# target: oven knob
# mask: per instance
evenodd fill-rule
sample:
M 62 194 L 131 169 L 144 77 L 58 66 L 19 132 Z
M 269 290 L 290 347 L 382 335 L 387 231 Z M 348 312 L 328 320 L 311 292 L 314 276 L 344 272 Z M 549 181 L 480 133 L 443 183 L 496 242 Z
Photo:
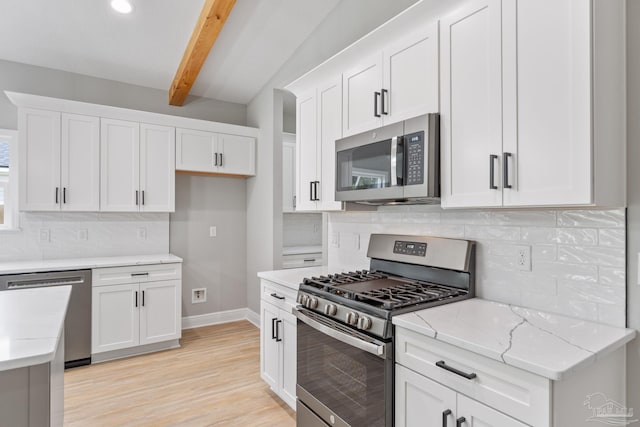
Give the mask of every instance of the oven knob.
M 309 297 L 307 301 L 307 303 L 306 307 L 312 309 L 313 309 L 317 308 L 318 304 L 318 299 L 315 297 Z
M 299 303 L 304 306 L 307 306 L 308 301 L 309 297 L 307 295 L 301 294 L 303 295 L 299 295 L 298 300 Z
M 303 304 L 303 300 L 304 296 L 303 294 L 298 294 L 297 299 L 297 303 L 302 304 Z
M 364 317 L 360 317 L 357 321 L 357 325 L 358 329 L 365 330 L 367 330 L 371 328 L 372 324 L 372 320 L 368 317 L 362 316 Z
M 333 316 L 336 315 L 337 311 L 337 306 L 334 304 L 327 304 L 324 308 L 324 313 L 329 316 Z
M 358 321 L 358 314 L 354 312 L 348 312 L 346 316 L 346 323 L 350 324 L 351 325 L 356 325 Z

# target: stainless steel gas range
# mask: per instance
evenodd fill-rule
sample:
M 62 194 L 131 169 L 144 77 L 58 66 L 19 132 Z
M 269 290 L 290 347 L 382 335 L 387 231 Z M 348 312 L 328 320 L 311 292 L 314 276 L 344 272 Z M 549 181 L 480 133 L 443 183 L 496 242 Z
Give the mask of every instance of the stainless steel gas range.
M 370 239 L 367 256 L 371 259 L 369 270 L 306 278 L 300 286 L 297 299 L 299 305 L 293 310 L 297 318 L 297 425 L 301 427 L 349 426 L 388 427 L 393 425 L 393 373 L 394 365 L 392 316 L 474 297 L 475 293 L 475 245 L 472 241 L 418 236 L 375 234 Z

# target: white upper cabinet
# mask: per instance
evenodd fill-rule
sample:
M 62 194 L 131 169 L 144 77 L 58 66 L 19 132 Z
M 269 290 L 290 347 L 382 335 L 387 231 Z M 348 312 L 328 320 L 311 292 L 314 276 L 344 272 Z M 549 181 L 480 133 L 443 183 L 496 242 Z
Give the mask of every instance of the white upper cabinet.
M 140 129 L 140 201 L 139 205 L 140 211 L 151 212 L 171 212 L 175 210 L 175 129 L 171 127 L 141 124 Z
M 99 119 L 95 117 L 32 109 L 21 108 L 19 114 L 20 146 L 20 209 L 28 211 L 98 211 L 99 205 Z
M 441 153 L 442 205 L 448 207 L 476 206 L 481 207 L 502 206 L 501 176 L 502 148 L 501 39 L 501 0 L 478 0 L 442 20 L 441 75 L 442 79 L 441 102 Z
M 401 38 L 384 49 L 383 56 L 383 87 L 385 91 L 385 104 L 383 110 L 383 120 L 385 124 L 393 123 L 427 113 L 428 112 L 439 112 L 439 73 L 438 50 L 438 23 L 432 23 L 421 27 Z
M 283 185 L 283 194 L 282 198 L 283 204 L 283 212 L 290 213 L 295 211 L 296 204 L 295 200 L 296 196 L 296 169 L 295 165 L 296 161 L 296 155 L 295 134 L 283 133 L 282 159 L 283 169 L 282 181 Z
M 341 210 L 343 206 L 342 202 L 335 202 L 335 141 L 341 137 L 342 119 L 341 109 L 342 105 L 342 82 L 339 77 L 326 81 L 306 93 L 301 94 L 297 99 L 297 143 L 296 148 L 298 160 L 296 167 L 297 178 L 296 187 L 296 211 L 324 211 Z
M 215 174 L 249 176 L 255 175 L 255 138 L 245 136 L 222 134 L 212 132 L 178 128 L 176 132 L 176 170 L 199 172 Z
M 441 95 L 442 207 L 554 206 L 626 206 L 625 176 L 624 1 L 524 0 L 478 0 L 442 20 Z
M 118 211 L 171 212 L 175 210 L 175 129 L 170 127 L 142 124 L 119 120 L 101 119 L 101 211 Z
M 363 60 L 343 73 L 343 136 L 352 135 L 429 112 L 438 112 L 438 24 L 435 23 L 421 26 L 384 46 L 382 51 Z
M 138 211 L 141 196 L 139 186 L 140 123 L 119 120 L 101 119 L 101 211 Z

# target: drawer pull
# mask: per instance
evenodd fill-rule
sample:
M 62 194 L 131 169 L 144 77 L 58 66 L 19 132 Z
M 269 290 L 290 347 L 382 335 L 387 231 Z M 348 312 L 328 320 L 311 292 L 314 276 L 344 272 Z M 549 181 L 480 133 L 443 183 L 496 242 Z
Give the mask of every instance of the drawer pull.
M 448 423 L 448 418 L 452 413 L 453 412 L 449 409 L 446 409 L 442 414 L 442 427 L 447 427 Z
M 469 380 L 476 378 L 478 376 L 474 373 L 466 373 L 450 366 L 446 365 L 445 361 L 439 361 L 434 364 L 439 367 L 455 374 L 463 377 Z
M 283 296 L 276 295 L 278 294 L 274 292 L 275 293 L 269 294 L 273 297 L 280 300 L 284 300 L 286 298 Z
M 150 274 L 147 272 L 143 272 L 145 273 L 131 273 L 131 276 L 134 277 L 144 276 L 148 276 Z
M 461 417 L 456 420 L 456 427 L 461 427 L 463 423 L 467 422 L 465 417 Z
M 317 260 L 314 258 L 306 258 L 308 259 L 303 259 L 303 262 L 314 262 Z

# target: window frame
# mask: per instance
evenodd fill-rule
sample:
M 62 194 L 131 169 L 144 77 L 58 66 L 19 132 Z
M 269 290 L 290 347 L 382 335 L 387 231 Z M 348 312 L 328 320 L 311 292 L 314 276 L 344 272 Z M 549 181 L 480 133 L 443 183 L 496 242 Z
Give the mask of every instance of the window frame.
M 0 185 L 5 186 L 4 203 L 4 219 L 3 224 L 0 224 L 0 231 L 13 230 L 19 229 L 19 197 L 18 192 L 19 188 L 18 181 L 18 171 L 19 167 L 18 150 L 18 130 L 6 129 L 0 129 L 0 139 L 9 141 L 9 166 L 8 171 L 4 168 L 0 168 Z

